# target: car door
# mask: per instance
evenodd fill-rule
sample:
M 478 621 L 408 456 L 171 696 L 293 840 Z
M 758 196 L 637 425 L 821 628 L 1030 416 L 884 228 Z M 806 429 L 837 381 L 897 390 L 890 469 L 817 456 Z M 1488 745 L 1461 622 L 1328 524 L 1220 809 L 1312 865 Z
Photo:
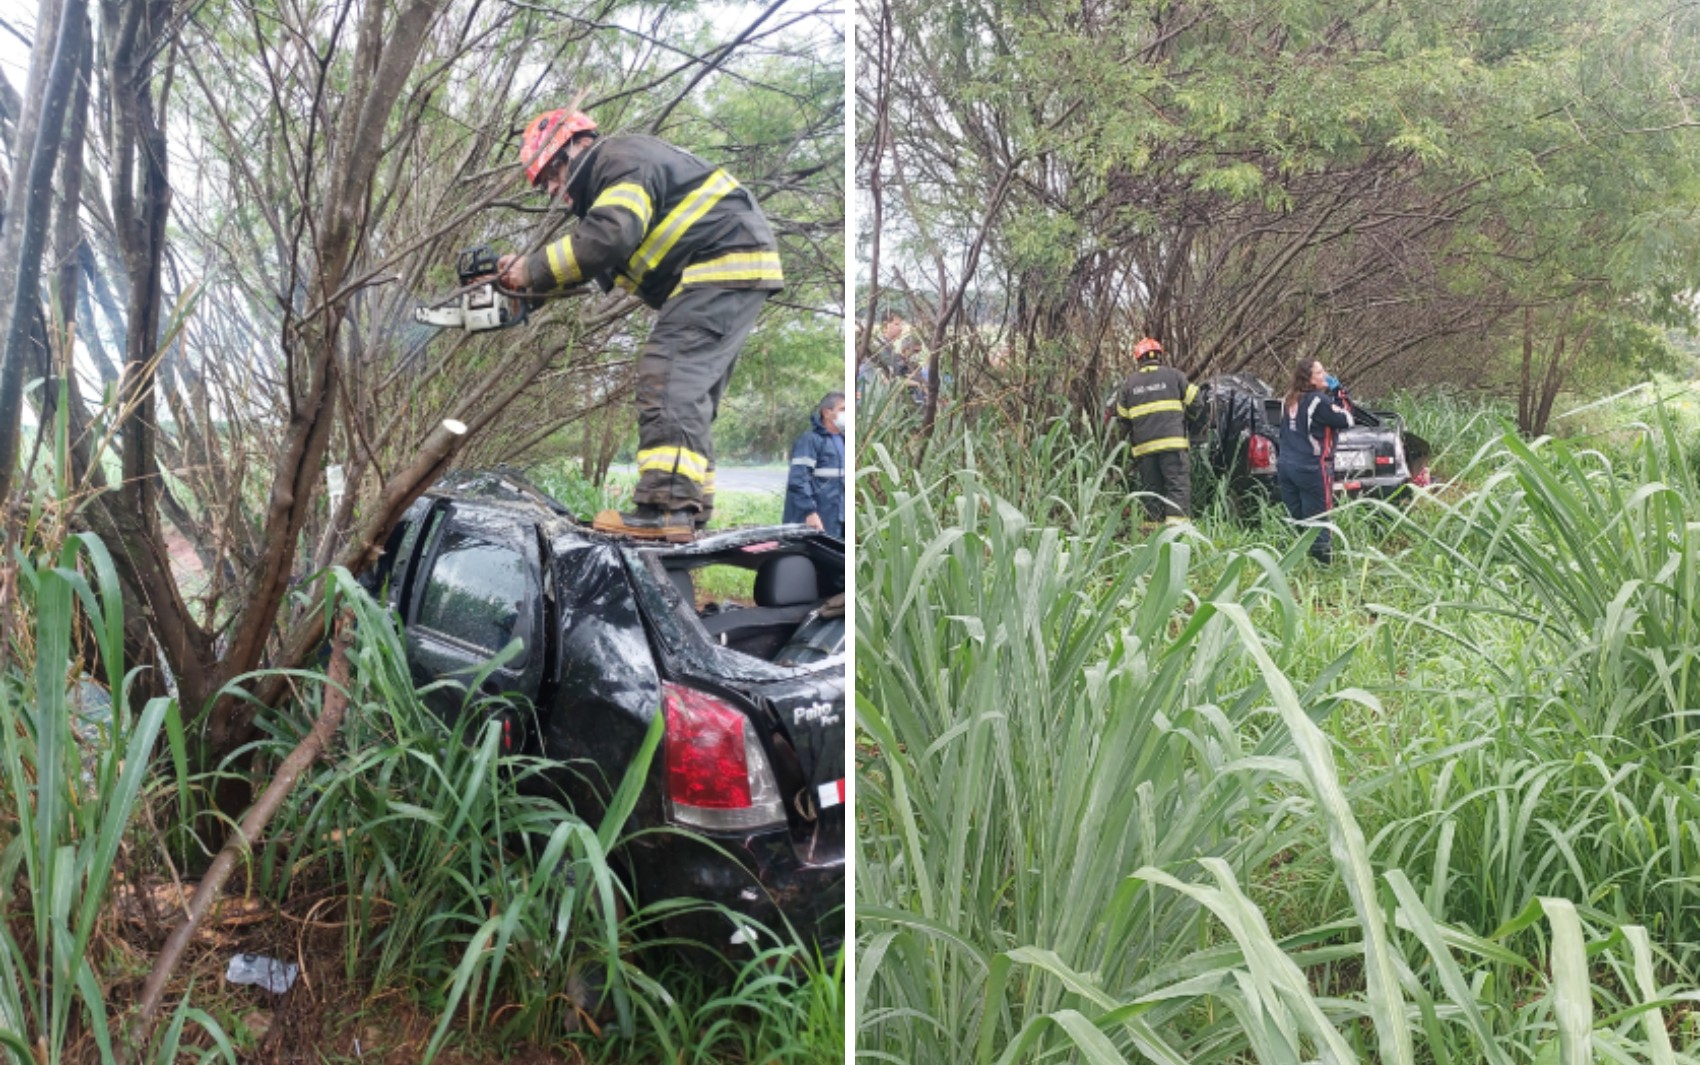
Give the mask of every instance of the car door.
M 447 686 L 427 693 L 426 702 L 446 721 L 455 722 L 472 696 L 508 694 L 535 701 L 543 672 L 543 593 L 535 525 L 453 503 L 431 515 L 420 567 L 404 614 L 408 659 L 415 683 L 422 686 L 447 678 L 469 687 L 482 669 L 513 640 L 521 641 L 517 653 L 487 675 L 478 693 Z M 510 723 L 509 744 L 514 742 Z

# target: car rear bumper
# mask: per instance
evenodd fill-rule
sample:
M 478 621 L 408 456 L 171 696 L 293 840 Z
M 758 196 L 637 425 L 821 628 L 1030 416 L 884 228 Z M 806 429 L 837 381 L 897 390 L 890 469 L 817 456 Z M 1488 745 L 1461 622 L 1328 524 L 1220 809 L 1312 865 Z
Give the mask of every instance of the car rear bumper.
M 685 833 L 661 833 L 651 838 L 666 843 L 633 857 L 640 900 L 646 903 L 663 899 L 696 900 L 710 905 L 679 908 L 662 921 L 667 933 L 734 957 L 756 939 L 755 947 L 778 945 L 758 929 L 765 929 L 783 943 L 800 941 L 830 952 L 842 946 L 846 931 L 844 860 L 811 864 L 800 857 L 787 829 L 736 838 L 707 838 Z
M 1387 477 L 1362 477 L 1340 478 L 1335 481 L 1334 488 L 1337 498 L 1369 497 L 1382 499 L 1391 498 L 1410 483 L 1410 478 L 1406 476 L 1389 476 Z
M 1337 477 L 1332 484 L 1336 500 L 1364 497 L 1388 499 L 1398 496 L 1401 490 L 1412 484 L 1408 476 L 1399 475 L 1380 477 Z M 1279 490 L 1275 471 L 1271 469 L 1250 471 L 1255 483 L 1262 485 L 1270 494 L 1272 498 L 1279 499 Z

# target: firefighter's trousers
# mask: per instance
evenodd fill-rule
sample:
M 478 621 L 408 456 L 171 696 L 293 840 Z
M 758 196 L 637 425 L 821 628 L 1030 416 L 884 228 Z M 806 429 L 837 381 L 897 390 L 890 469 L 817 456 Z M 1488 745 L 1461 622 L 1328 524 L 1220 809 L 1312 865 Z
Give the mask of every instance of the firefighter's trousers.
M 1142 500 L 1147 518 L 1151 522 L 1175 521 L 1190 518 L 1191 490 L 1190 457 L 1185 449 L 1177 449 L 1150 453 L 1134 460 L 1134 468 L 1141 490 L 1156 495 L 1147 495 Z
M 639 435 L 638 466 L 640 474 L 634 501 L 674 510 L 709 511 L 713 504 L 714 453 L 710 429 L 740 351 L 770 293 L 766 290 L 718 288 L 692 285 L 670 298 L 660 310 L 638 362 L 637 406 Z

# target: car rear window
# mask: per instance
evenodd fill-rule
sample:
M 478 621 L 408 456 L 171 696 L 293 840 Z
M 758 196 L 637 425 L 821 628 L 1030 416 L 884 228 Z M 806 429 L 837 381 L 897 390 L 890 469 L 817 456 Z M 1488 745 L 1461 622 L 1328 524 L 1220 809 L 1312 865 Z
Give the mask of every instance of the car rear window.
M 525 560 L 517 550 L 490 542 L 452 528 L 446 532 L 430 573 L 417 623 L 494 654 L 510 641 L 531 588 Z

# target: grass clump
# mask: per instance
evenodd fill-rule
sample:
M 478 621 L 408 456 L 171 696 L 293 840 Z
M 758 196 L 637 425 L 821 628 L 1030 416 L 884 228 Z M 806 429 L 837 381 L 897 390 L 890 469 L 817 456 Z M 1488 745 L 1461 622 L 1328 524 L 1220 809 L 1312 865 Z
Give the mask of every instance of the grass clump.
M 996 1061 L 1677 1062 L 1700 1050 L 1693 1024 L 1695 922 L 1691 716 L 1696 638 L 1692 529 L 1698 493 L 1683 432 L 1669 423 L 1613 436 L 1611 452 L 1516 440 L 1496 412 L 1453 399 L 1418 404 L 1410 424 L 1434 441 L 1444 485 L 1402 508 L 1362 502 L 1334 513 L 1345 545 L 1334 568 L 1311 566 L 1295 531 L 1269 509 L 1232 523 L 1217 492 L 1191 531 L 1133 535 L 1116 453 L 1088 426 L 944 425 L 927 441 L 906 409 L 865 405 L 858 482 L 859 1041 L 865 1052 L 907 1061 Z

